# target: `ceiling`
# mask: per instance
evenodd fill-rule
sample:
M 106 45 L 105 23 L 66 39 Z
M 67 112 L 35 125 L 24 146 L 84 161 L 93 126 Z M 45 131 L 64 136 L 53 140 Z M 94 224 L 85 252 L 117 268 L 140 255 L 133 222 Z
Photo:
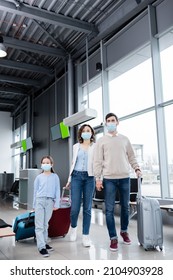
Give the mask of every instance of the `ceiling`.
M 89 52 L 98 47 L 101 39 L 105 40 L 115 33 L 147 7 L 148 4 L 155 2 L 154 0 L 55 0 L 8 0 L 6 1 L 0 0 L 0 34 L 3 38 L 4 44 L 7 49 L 7 56 L 4 58 L 0 58 L 0 111 L 5 111 L 9 112 L 13 115 L 19 110 L 20 106 L 26 102 L 28 96 L 34 93 L 38 94 L 54 81 L 56 72 L 56 77 L 61 76 L 65 68 L 65 63 L 70 56 L 74 61 L 85 56 L 86 48 L 86 37 L 88 41 Z

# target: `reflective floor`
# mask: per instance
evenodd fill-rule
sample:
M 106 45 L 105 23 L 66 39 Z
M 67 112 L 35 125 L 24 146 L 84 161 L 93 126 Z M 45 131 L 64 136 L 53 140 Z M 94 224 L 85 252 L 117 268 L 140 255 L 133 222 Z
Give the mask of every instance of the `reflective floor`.
M 135 218 L 130 220 L 129 229 L 129 233 L 132 240 L 132 245 L 124 245 L 120 236 L 119 239 L 119 249 L 115 252 L 111 252 L 109 249 L 109 240 L 107 230 L 105 224 L 105 216 L 102 210 L 93 208 L 92 213 L 92 220 L 90 236 L 92 241 L 91 247 L 87 248 L 83 247 L 82 243 L 81 222 L 81 213 L 79 220 L 77 242 L 69 242 L 69 233 L 63 238 L 54 238 L 50 239 L 50 244 L 54 249 L 54 251 L 50 253 L 49 259 L 56 260 L 173 260 L 173 230 L 172 226 L 164 225 L 163 231 L 164 233 L 164 244 L 163 251 L 151 250 L 153 251 L 146 251 L 138 244 L 137 235 L 137 226 Z M 4 237 L 0 239 L 0 260 L 37 260 L 44 258 L 38 253 L 36 245 L 33 238 L 22 241 L 16 242 L 14 237 Z M 17 205 L 12 200 L 9 199 L 5 200 L 0 200 L 0 218 L 11 224 L 12 224 L 14 219 L 17 215 L 26 211 L 23 209 L 18 209 Z M 117 232 L 119 232 L 119 216 L 115 216 L 117 228 Z

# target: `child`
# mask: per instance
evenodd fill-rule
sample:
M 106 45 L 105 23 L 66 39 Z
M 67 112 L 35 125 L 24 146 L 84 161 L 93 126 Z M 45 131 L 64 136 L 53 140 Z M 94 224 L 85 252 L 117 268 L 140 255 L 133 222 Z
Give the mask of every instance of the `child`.
M 44 156 L 41 160 L 41 167 L 43 171 L 35 178 L 34 185 L 34 190 L 33 207 L 35 211 L 35 231 L 36 235 L 37 247 L 40 253 L 44 257 L 48 257 L 49 255 L 48 251 L 53 251 L 53 248 L 47 244 L 48 236 L 48 223 L 52 215 L 53 210 L 59 209 L 60 197 L 60 181 L 58 175 L 54 172 L 53 167 L 53 160 L 51 156 Z

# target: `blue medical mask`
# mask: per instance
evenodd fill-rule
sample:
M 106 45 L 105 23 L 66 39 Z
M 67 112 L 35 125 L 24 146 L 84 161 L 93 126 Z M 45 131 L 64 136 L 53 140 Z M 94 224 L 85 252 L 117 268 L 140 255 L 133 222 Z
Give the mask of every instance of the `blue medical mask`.
M 110 122 L 106 124 L 108 132 L 112 132 L 116 131 L 117 127 L 117 126 L 114 122 Z
M 92 134 L 89 132 L 82 132 L 81 136 L 83 139 L 84 140 L 89 140 L 90 139 Z
M 50 171 L 52 166 L 50 165 L 52 164 L 41 164 L 41 169 L 43 169 L 45 171 Z

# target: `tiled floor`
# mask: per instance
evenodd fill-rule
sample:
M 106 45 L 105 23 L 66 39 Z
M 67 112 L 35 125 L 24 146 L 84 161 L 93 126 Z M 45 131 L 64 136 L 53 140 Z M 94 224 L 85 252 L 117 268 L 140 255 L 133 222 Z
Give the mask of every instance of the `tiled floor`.
M 173 227 L 164 225 L 163 232 L 164 230 L 164 244 L 163 251 L 151 250 L 153 251 L 145 251 L 138 243 L 136 232 L 136 219 L 130 219 L 129 230 L 130 236 L 132 240 L 132 245 L 124 245 L 120 236 L 119 241 L 119 249 L 116 253 L 109 250 L 109 240 L 105 223 L 105 216 L 101 209 L 97 209 L 93 208 L 92 213 L 92 222 L 90 235 L 92 242 L 91 248 L 86 248 L 82 245 L 81 222 L 81 216 L 79 220 L 77 242 L 69 242 L 69 233 L 63 238 L 55 238 L 50 240 L 50 245 L 54 247 L 54 251 L 50 253 L 49 259 L 56 260 L 173 260 Z M 44 258 L 38 253 L 36 244 L 32 238 L 27 240 L 16 242 L 15 241 L 14 237 L 5 237 L 0 239 L 0 260 L 41 260 Z M 7 223 L 12 223 L 15 217 L 19 214 L 27 210 L 13 208 L 12 200 L 0 200 L 0 218 L 4 219 Z M 119 232 L 119 218 L 117 215 L 116 218 L 117 231 Z

